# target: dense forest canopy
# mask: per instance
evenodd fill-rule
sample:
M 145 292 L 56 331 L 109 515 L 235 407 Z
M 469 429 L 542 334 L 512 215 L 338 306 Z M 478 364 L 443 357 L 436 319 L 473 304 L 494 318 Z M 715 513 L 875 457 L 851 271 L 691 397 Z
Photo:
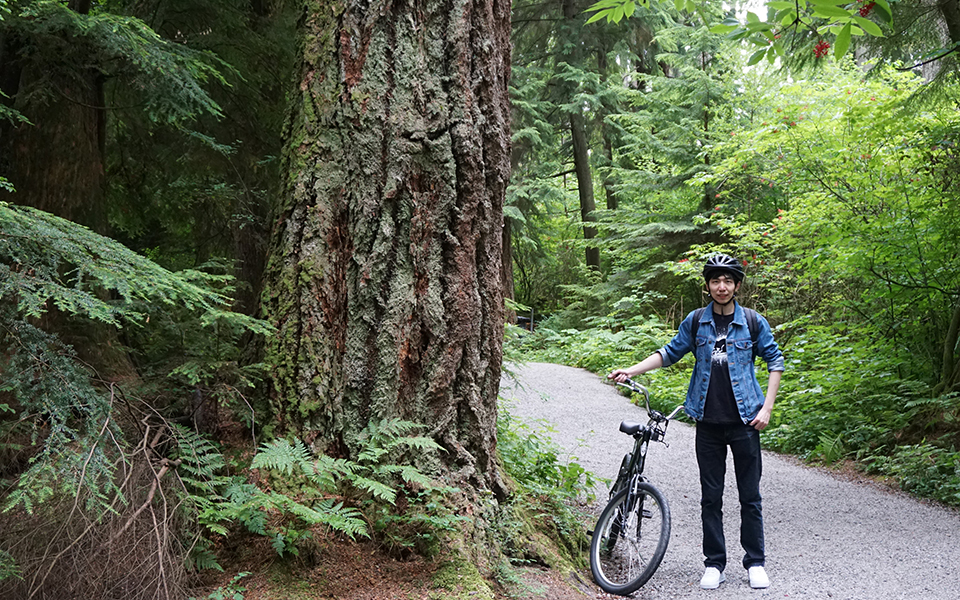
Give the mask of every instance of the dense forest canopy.
M 477 564 L 537 555 L 517 544 L 519 514 L 536 504 L 575 496 L 583 473 L 535 451 L 496 407 L 502 354 L 580 365 L 598 372 L 635 362 L 669 339 L 682 317 L 704 302 L 698 264 L 717 250 L 743 259 L 748 278 L 739 299 L 769 317 L 787 359 L 787 373 L 765 444 L 816 461 L 850 460 L 921 495 L 960 505 L 960 80 L 960 6 L 956 0 L 770 2 L 748 9 L 707 2 L 576 1 L 503 2 L 402 3 L 182 0 L 0 0 L 0 501 L 0 596 L 74 595 L 107 598 L 182 598 L 205 570 L 220 568 L 227 539 L 262 538 L 283 560 L 310 555 L 315 531 L 375 540 L 398 556 L 455 548 Z M 681 394 L 686 374 L 680 369 L 650 376 L 668 403 Z M 472 527 L 471 549 L 456 543 L 467 514 L 490 527 Z M 527 332 L 508 324 L 503 324 L 517 314 L 528 320 Z

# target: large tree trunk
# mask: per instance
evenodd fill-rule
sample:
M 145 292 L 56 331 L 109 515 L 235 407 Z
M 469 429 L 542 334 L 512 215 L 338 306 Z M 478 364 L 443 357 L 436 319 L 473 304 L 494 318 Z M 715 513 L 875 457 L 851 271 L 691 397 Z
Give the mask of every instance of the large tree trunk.
M 613 149 L 612 132 L 604 120 L 608 112 L 607 106 L 602 106 L 598 118 L 600 124 L 603 143 L 603 165 L 610 170 L 613 166 Z M 618 208 L 619 201 L 616 193 L 614 180 L 609 171 L 603 178 L 602 183 L 605 193 L 607 210 L 614 210 Z M 607 49 L 601 44 L 597 50 L 598 69 L 604 85 L 608 85 L 609 75 L 609 66 L 607 58 Z
M 502 287 L 504 297 L 511 300 L 515 300 L 515 288 L 513 267 L 512 244 L 512 224 L 510 219 L 505 218 L 502 233 Z M 516 312 L 512 309 L 507 309 L 505 316 L 505 320 L 515 325 L 517 321 Z
M 273 370 L 272 404 L 279 428 L 300 435 L 321 449 L 355 453 L 357 433 L 369 422 L 398 417 L 419 422 L 447 449 L 445 467 L 464 481 L 500 494 L 503 490 L 495 463 L 496 402 L 500 376 L 504 314 L 501 263 L 502 206 L 509 177 L 509 112 L 507 91 L 510 69 L 510 8 L 508 0 L 402 1 L 310 0 L 302 22 L 302 52 L 288 126 L 284 168 L 288 179 L 275 222 L 263 298 L 265 314 L 279 329 L 266 348 Z
M 934 393 L 938 395 L 953 391 L 960 386 L 960 364 L 958 364 L 957 357 L 954 351 L 960 337 L 960 302 L 954 306 L 951 320 L 943 344 L 943 350 L 941 374 L 941 379 L 934 389 Z

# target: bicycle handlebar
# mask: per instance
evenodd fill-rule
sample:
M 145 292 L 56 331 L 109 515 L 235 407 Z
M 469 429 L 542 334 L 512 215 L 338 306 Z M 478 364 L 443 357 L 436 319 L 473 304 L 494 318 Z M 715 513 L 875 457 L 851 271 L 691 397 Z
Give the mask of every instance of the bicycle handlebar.
M 669 415 L 665 416 L 657 411 L 651 410 L 649 402 L 649 392 L 646 387 L 628 378 L 621 382 L 617 382 L 616 384 L 627 388 L 636 393 L 640 393 L 644 396 L 648 414 L 653 418 L 658 421 L 662 420 L 668 422 L 674 419 L 683 408 L 683 404 L 678 405 Z
M 668 421 L 673 420 L 682 409 L 683 409 L 684 405 L 680 403 L 667 417 L 666 415 L 666 420 Z
M 650 392 L 644 387 L 635 381 L 628 377 L 621 382 L 617 381 L 617 385 L 621 385 L 629 390 L 633 391 L 639 394 L 642 394 L 648 398 L 650 397 Z

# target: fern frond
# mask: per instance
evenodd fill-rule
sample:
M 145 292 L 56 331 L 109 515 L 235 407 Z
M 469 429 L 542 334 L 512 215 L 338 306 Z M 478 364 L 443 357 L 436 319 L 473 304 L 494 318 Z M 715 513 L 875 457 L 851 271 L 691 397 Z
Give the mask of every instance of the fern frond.
M 378 461 L 383 457 L 388 454 L 388 449 L 380 447 L 365 446 L 360 452 L 357 457 L 358 462 L 363 463 L 373 463 Z
M 389 447 L 391 448 L 400 447 L 406 447 L 419 450 L 436 450 L 445 452 L 447 450 L 439 445 L 434 439 L 426 437 L 403 437 L 391 443 Z
M 357 476 L 350 480 L 351 484 L 358 489 L 369 493 L 375 498 L 386 501 L 392 505 L 395 501 L 397 491 L 393 488 L 380 482 L 364 477 Z
M 313 457 L 302 441 L 298 440 L 294 443 L 282 439 L 275 440 L 271 443 L 262 445 L 252 463 L 252 468 L 264 468 L 278 471 L 286 475 L 292 475 L 296 472 L 309 476 L 314 475 Z

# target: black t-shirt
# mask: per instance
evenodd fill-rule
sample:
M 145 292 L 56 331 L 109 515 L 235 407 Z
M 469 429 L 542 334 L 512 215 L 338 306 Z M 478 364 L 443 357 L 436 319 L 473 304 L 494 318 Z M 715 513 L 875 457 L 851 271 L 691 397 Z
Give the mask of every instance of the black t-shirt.
M 719 424 L 736 424 L 742 422 L 733 392 L 729 372 L 727 356 L 727 333 L 735 315 L 721 315 L 714 312 L 713 317 L 717 335 L 712 355 L 710 380 L 705 403 L 702 421 L 706 423 Z

